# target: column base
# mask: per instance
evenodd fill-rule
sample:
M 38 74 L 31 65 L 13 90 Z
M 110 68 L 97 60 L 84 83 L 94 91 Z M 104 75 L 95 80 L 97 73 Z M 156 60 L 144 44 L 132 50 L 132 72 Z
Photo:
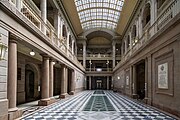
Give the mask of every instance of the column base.
M 74 91 L 72 91 L 68 93 L 70 94 L 68 95 L 74 95 L 75 94 Z
M 53 98 L 50 98 L 46 99 L 40 99 L 42 100 L 38 101 L 38 105 L 41 106 L 47 106 L 55 102 L 55 99 Z
M 62 99 L 65 99 L 67 97 L 67 93 L 63 93 L 65 94 L 61 94 L 59 97 Z
M 22 116 L 23 112 L 22 110 L 18 110 L 18 108 L 10 108 L 8 111 L 8 120 L 13 120 L 18 118 Z
M 136 94 L 132 94 L 132 98 L 134 99 L 138 99 L 138 95 Z

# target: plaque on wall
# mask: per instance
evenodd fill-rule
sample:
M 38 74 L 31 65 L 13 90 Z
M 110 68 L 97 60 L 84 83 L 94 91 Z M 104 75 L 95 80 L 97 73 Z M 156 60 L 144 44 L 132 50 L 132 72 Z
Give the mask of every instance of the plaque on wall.
M 168 63 L 166 63 L 158 65 L 158 88 L 163 89 L 168 89 Z
M 129 76 L 126 76 L 126 84 L 128 87 L 129 83 Z

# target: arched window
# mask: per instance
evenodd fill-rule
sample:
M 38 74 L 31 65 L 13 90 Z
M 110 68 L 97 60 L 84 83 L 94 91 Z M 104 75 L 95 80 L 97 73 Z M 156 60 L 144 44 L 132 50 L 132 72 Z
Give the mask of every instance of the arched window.
M 124 40 L 123 47 L 123 55 L 126 51 L 125 50 L 126 45 Z
M 137 32 L 136 25 L 133 25 L 132 32 L 132 39 L 133 41 L 136 37 L 137 36 Z
M 127 43 L 126 47 L 127 45 L 127 50 L 130 46 L 130 36 L 128 34 L 126 45 Z
M 145 8 L 143 12 L 143 21 L 142 22 L 144 28 L 148 22 L 149 22 L 151 18 L 150 9 L 150 4 L 148 2 L 145 6 Z
M 157 0 L 157 8 L 159 9 L 163 4 L 166 0 Z
M 72 48 L 72 39 L 70 34 L 69 37 L 69 47 Z
M 67 31 L 65 25 L 63 25 L 63 37 L 67 38 Z

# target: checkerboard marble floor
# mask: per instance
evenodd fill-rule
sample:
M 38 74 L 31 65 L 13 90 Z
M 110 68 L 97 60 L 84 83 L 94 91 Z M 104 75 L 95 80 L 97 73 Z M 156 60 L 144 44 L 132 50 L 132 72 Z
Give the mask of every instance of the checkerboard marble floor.
M 33 113 L 34 114 L 27 115 L 20 119 L 25 120 L 176 120 L 176 119 L 166 114 L 156 110 L 143 104 L 133 101 L 117 93 L 115 93 L 111 91 L 104 91 L 105 94 L 113 106 L 115 110 L 116 111 L 83 111 L 85 106 L 93 95 L 94 91 L 85 91 L 70 98 L 58 101 L 57 103 L 53 104 Z

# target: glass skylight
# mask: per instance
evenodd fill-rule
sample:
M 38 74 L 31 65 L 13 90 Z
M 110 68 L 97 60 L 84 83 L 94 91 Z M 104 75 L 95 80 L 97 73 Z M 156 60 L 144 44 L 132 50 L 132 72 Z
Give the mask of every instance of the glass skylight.
M 93 28 L 105 28 L 114 30 L 117 26 L 118 21 L 120 17 L 120 12 L 122 11 L 122 7 L 124 2 L 124 0 L 74 0 L 76 5 L 80 20 L 83 29 L 86 30 Z

